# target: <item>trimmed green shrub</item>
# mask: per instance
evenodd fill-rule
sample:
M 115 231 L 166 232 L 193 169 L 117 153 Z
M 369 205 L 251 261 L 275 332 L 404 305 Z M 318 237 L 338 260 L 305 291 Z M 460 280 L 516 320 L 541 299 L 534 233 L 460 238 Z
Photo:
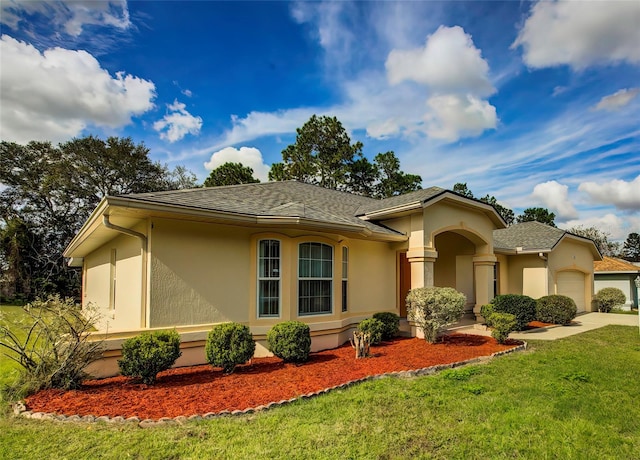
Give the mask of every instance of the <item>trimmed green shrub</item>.
M 143 383 L 151 385 L 156 381 L 157 374 L 162 371 L 169 369 L 181 355 L 180 346 L 180 336 L 176 330 L 170 331 L 158 331 L 150 333 L 145 333 L 131 338 L 124 341 L 122 347 L 122 357 L 118 362 L 121 374 L 125 376 L 141 379 Z
M 441 329 L 446 326 L 455 323 L 463 316 L 466 300 L 466 296 L 452 288 L 446 287 L 424 287 L 411 290 L 407 296 L 408 317 L 411 321 L 415 322 L 418 327 L 422 329 L 426 340 L 431 343 L 435 343 Z
M 536 319 L 541 322 L 565 325 L 570 324 L 577 314 L 577 307 L 573 299 L 569 297 L 561 295 L 549 295 L 539 298 L 536 302 Z
M 595 296 L 594 300 L 595 299 L 598 304 L 598 311 L 607 313 L 611 311 L 613 307 L 621 305 L 626 302 L 626 296 L 619 288 L 610 287 L 601 289 Z
M 510 294 L 506 294 L 504 295 L 497 295 L 491 302 L 494 312 L 507 313 L 513 314 L 517 319 L 516 330 L 522 330 L 527 326 L 529 322 L 534 321 L 536 317 L 536 301 L 532 298 L 526 295 Z
M 250 330 L 247 326 L 234 322 L 230 322 L 217 325 L 209 332 L 205 347 L 206 359 L 213 367 L 222 367 L 225 373 L 232 373 L 237 365 L 245 363 L 252 358 L 255 351 L 255 345 Z
M 489 317 L 495 312 L 493 305 L 489 304 L 485 304 L 487 305 L 482 305 L 480 310 L 480 314 L 484 319 L 485 323 L 487 326 L 491 326 Z
M 492 337 L 496 339 L 501 345 L 505 342 L 509 334 L 515 330 L 517 323 L 516 316 L 512 314 L 508 313 L 494 312 L 489 316 L 492 329 Z
M 378 320 L 382 322 L 383 326 L 382 336 L 382 340 L 389 340 L 393 338 L 398 334 L 399 330 L 400 319 L 398 315 L 392 312 L 378 312 L 373 315 L 373 318 Z
M 371 337 L 370 344 L 379 344 L 382 340 L 384 325 L 380 320 L 373 318 L 369 318 L 361 321 L 358 325 L 358 331 L 365 333 L 370 333 Z
M 267 332 L 267 339 L 269 350 L 276 356 L 287 362 L 302 362 L 307 361 L 310 353 L 311 343 L 310 329 L 308 325 L 299 321 L 286 321 L 276 325 Z

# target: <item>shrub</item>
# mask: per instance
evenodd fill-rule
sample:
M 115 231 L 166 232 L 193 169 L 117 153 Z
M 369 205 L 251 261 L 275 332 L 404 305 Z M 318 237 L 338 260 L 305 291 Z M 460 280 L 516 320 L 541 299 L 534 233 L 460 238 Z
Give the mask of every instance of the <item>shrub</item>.
M 486 305 L 482 305 L 480 310 L 480 314 L 484 319 L 485 323 L 487 326 L 491 326 L 489 317 L 495 312 L 492 304 L 486 304 Z
M 382 340 L 389 340 L 393 338 L 398 334 L 399 330 L 400 319 L 398 315 L 392 312 L 378 312 L 373 315 L 373 318 L 383 322 Z
M 384 328 L 384 324 L 380 320 L 373 318 L 369 318 L 361 321 L 358 325 L 358 331 L 365 333 L 370 333 L 371 335 L 370 344 L 379 344 L 382 339 Z
M 309 356 L 311 345 L 310 329 L 308 325 L 299 321 L 287 321 L 275 325 L 267 334 L 267 339 L 269 350 L 276 356 L 287 362 L 303 362 L 307 360 Z
M 252 358 L 255 350 L 255 343 L 252 338 L 250 330 L 247 326 L 238 323 L 230 322 L 217 325 L 209 332 L 205 347 L 205 351 L 207 360 L 213 367 L 222 367 L 225 373 L 231 373 L 237 365 L 245 363 Z
M 5 355 L 19 364 L 22 368 L 16 381 L 5 390 L 10 399 L 23 397 L 38 390 L 48 388 L 77 389 L 88 376 L 84 369 L 91 363 L 101 358 L 103 349 L 103 342 L 91 338 L 89 334 L 100 317 L 97 309 L 90 304 L 83 309 L 71 299 L 53 295 L 44 300 L 37 300 L 23 307 L 24 318 L 17 321 L 7 321 L 4 317 L 0 317 L 0 349 L 4 349 Z
M 541 322 L 565 325 L 570 324 L 577 314 L 577 307 L 573 299 L 569 297 L 561 295 L 549 295 L 540 298 L 536 302 L 536 319 Z
M 466 296 L 452 288 L 446 287 L 425 287 L 412 289 L 407 296 L 408 315 L 410 320 L 423 330 L 425 338 L 429 343 L 434 343 L 441 328 L 454 323 L 462 317 L 466 300 Z
M 516 330 L 522 330 L 527 326 L 529 322 L 534 321 L 536 317 L 536 301 L 530 297 L 525 295 L 509 294 L 497 295 L 491 302 L 494 312 L 507 313 L 513 314 L 516 318 Z
M 121 374 L 125 376 L 141 379 L 143 383 L 150 385 L 155 383 L 157 374 L 172 367 L 176 360 L 181 356 L 180 345 L 180 336 L 176 330 L 170 331 L 157 331 L 150 333 L 144 333 L 126 340 L 122 343 L 122 357 L 118 362 Z
M 516 330 L 517 321 L 515 315 L 508 313 L 494 312 L 489 316 L 492 329 L 492 336 L 501 344 L 505 342 L 509 334 L 515 330 Z
M 595 299 L 598 304 L 598 311 L 607 313 L 611 311 L 613 307 L 624 304 L 626 302 L 626 298 L 624 294 L 620 289 L 611 287 L 601 289 L 595 296 Z

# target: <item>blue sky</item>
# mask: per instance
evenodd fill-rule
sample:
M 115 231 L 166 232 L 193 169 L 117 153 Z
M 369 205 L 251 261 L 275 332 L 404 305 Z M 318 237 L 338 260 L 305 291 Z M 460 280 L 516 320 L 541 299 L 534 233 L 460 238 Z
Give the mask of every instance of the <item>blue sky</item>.
M 185 165 L 203 181 L 210 170 L 229 160 L 249 165 L 263 181 L 271 163 L 281 160 L 281 151 L 295 140 L 295 132 L 312 114 L 337 116 L 370 159 L 380 152 L 395 150 L 404 171 L 422 175 L 423 185 L 449 188 L 462 181 L 478 196 L 492 195 L 519 214 L 525 207 L 542 206 L 556 212 L 559 227 L 594 226 L 623 241 L 630 232 L 640 232 L 640 7 L 639 1 L 570 2 L 418 2 L 257 2 L 79 1 L 35 2 L 1 1 L 0 138 L 9 141 L 49 140 L 58 143 L 86 134 L 128 136 L 150 148 L 153 159 L 172 166 Z

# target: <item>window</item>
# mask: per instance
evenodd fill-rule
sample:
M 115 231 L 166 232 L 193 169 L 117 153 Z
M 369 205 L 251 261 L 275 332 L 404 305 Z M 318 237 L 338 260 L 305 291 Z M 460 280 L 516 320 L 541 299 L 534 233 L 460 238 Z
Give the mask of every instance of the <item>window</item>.
M 279 316 L 280 306 L 280 241 L 276 240 L 259 240 L 258 257 L 258 317 L 275 317 Z
M 298 309 L 299 315 L 311 315 L 316 314 L 331 313 L 332 309 L 333 248 L 328 245 L 320 243 L 303 243 L 299 245 L 298 276 Z
M 348 283 L 348 248 L 343 246 L 342 251 L 342 312 L 346 312 L 348 308 L 348 297 L 347 293 Z

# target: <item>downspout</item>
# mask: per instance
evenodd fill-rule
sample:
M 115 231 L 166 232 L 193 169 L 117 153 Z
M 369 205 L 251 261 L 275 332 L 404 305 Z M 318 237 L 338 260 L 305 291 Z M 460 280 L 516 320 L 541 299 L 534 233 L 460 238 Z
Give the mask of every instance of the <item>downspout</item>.
M 148 252 L 148 237 L 142 233 L 116 225 L 110 222 L 109 215 L 105 214 L 103 217 L 103 225 L 107 228 L 132 237 L 140 239 L 142 244 L 142 270 L 141 277 L 142 275 L 141 283 L 142 287 L 141 298 L 141 328 L 144 329 L 147 327 L 146 321 L 147 291 L 146 287 L 147 279 L 147 265 L 146 261 Z

